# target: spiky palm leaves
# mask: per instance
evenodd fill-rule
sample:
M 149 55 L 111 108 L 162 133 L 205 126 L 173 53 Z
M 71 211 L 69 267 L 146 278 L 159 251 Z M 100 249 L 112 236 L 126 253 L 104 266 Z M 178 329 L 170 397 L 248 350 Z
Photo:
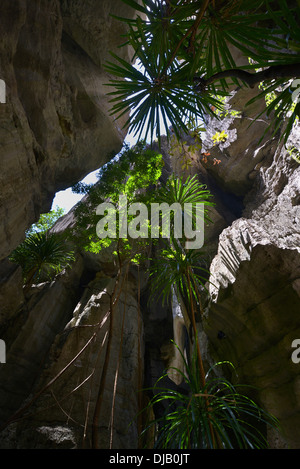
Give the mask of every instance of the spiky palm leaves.
M 75 259 L 73 250 L 68 245 L 64 237 L 56 233 L 39 232 L 30 235 L 14 250 L 10 257 L 10 260 L 20 265 L 22 269 L 26 288 L 30 287 L 34 282 L 42 280 L 48 279 L 61 272 L 63 268 L 67 267 Z
M 154 424 L 158 430 L 154 447 L 172 449 L 261 449 L 269 447 L 265 435 L 266 427 L 278 429 L 278 423 L 277 419 L 259 407 L 251 398 L 246 395 L 242 386 L 235 386 L 224 377 L 217 376 L 215 369 L 217 365 L 233 365 L 224 362 L 216 365 L 207 372 L 204 387 L 200 376 L 197 357 L 195 354 L 191 363 L 187 361 L 180 350 L 186 371 L 176 370 L 181 374 L 187 388 L 187 392 L 167 388 L 162 386 L 163 375 L 158 381 L 153 389 L 154 396 L 149 403 L 149 407 L 167 403 L 166 410 L 162 416 L 149 422 L 144 431 L 148 431 Z M 209 398 L 209 407 L 205 404 Z
M 239 392 L 239 388 L 232 385 L 229 381 L 214 374 L 212 369 L 205 373 L 198 333 L 197 322 L 201 321 L 202 311 L 200 289 L 205 290 L 209 272 L 202 266 L 203 254 L 198 250 L 189 250 L 185 248 L 185 238 L 179 239 L 170 236 L 166 243 L 166 247 L 159 252 L 151 267 L 152 290 L 156 297 L 161 296 L 164 302 L 175 291 L 181 308 L 187 330 L 190 334 L 193 352 L 191 357 L 186 358 L 180 349 L 184 372 L 177 369 L 188 389 L 187 393 L 171 389 L 161 389 L 159 381 L 153 390 L 154 396 L 149 405 L 154 406 L 161 403 L 167 404 L 166 414 L 150 423 L 158 428 L 156 444 L 159 448 L 187 449 L 194 448 L 261 448 L 268 445 L 259 429 L 259 425 L 277 426 L 277 420 L 260 408 L 249 398 Z M 210 193 L 199 182 L 196 177 L 180 178 L 171 177 L 160 193 L 161 197 L 171 205 L 176 201 L 183 205 L 187 202 L 194 204 L 204 204 L 204 221 L 209 222 L 209 207 L 214 204 L 210 201 Z M 174 216 L 171 221 L 174 229 Z
M 285 94 L 280 91 L 275 110 L 275 126 L 286 117 L 289 110 L 293 107 L 284 134 L 287 139 L 292 126 L 300 111 L 300 102 L 293 106 L 290 78 L 299 78 L 300 59 L 299 55 L 300 33 L 300 13 L 295 1 L 289 6 L 287 0 L 194 0 L 190 1 L 122 0 L 137 11 L 137 18 L 133 20 L 118 18 L 128 24 L 127 43 L 133 47 L 137 61 L 140 66 L 139 70 L 113 53 L 114 62 L 107 63 L 107 70 L 111 75 L 115 91 L 109 93 L 112 97 L 112 114 L 120 116 L 133 111 L 125 126 L 136 134 L 159 138 L 163 132 L 169 133 L 170 122 L 177 136 L 187 131 L 186 123 L 190 120 L 203 119 L 206 114 L 213 115 L 212 107 L 218 108 L 222 104 L 214 97 L 226 95 L 231 84 L 246 86 L 253 86 L 258 80 L 265 83 L 266 87 L 276 89 L 280 86 L 288 90 Z M 237 51 L 246 64 L 242 66 L 238 64 L 233 50 Z M 268 109 L 271 118 L 274 106 Z M 250 64 L 247 58 L 251 58 L 254 63 Z

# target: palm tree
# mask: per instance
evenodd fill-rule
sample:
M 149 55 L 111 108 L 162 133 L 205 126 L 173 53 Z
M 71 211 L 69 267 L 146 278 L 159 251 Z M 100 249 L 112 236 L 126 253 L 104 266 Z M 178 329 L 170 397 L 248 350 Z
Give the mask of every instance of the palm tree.
M 191 343 L 196 347 L 197 356 L 197 360 L 200 376 L 201 387 L 204 391 L 206 387 L 205 376 L 205 372 L 198 337 L 198 331 L 196 321 L 196 311 L 200 309 L 201 315 L 201 301 L 199 293 L 199 288 L 201 284 L 205 288 L 206 278 L 203 274 L 207 272 L 196 262 L 202 254 L 198 251 L 185 249 L 187 238 L 178 239 L 174 237 L 175 213 L 171 221 L 170 237 L 167 246 L 161 252 L 155 260 L 151 268 L 152 290 L 157 295 L 162 296 L 164 301 L 174 291 L 180 304 L 187 330 L 190 334 Z M 193 209 L 196 204 L 204 204 L 205 208 L 203 212 L 204 221 L 209 221 L 208 212 L 208 207 L 214 205 L 210 200 L 211 195 L 209 191 L 198 181 L 196 176 L 184 178 L 177 178 L 173 174 L 159 193 L 160 197 L 171 205 L 177 202 L 181 207 L 185 207 L 188 202 Z M 190 215 L 194 226 L 196 225 L 195 212 L 191 208 Z M 208 410 L 209 404 L 208 395 L 205 398 L 205 405 Z M 209 424 L 212 438 L 214 438 L 212 425 Z M 184 217 L 184 211 L 182 210 L 181 216 Z M 201 273 L 196 273 L 197 269 Z
M 204 120 L 207 115 L 218 117 L 214 110 L 222 109 L 222 97 L 229 95 L 231 85 L 255 88 L 258 84 L 263 83 L 263 91 L 257 90 L 257 97 L 263 97 L 275 91 L 275 99 L 267 105 L 266 111 L 270 118 L 274 133 L 281 127 L 284 119 L 283 135 L 286 141 L 295 122 L 300 116 L 300 101 L 293 98 L 293 87 L 300 75 L 299 45 L 300 41 L 300 10 L 296 0 L 192 0 L 188 1 L 150 0 L 122 0 L 137 11 L 136 20 L 120 19 L 128 25 L 127 43 L 133 47 L 138 68 L 112 53 L 115 62 L 108 62 L 107 69 L 112 77 L 110 85 L 114 85 L 115 91 L 111 92 L 112 113 L 118 117 L 132 111 L 124 126 L 137 135 L 150 134 L 151 141 L 155 136 L 159 139 L 165 131 L 168 135 L 170 123 L 177 136 L 189 130 L 187 124 L 193 120 Z M 243 57 L 243 64 L 237 63 L 236 56 Z
M 192 356 L 186 359 L 176 343 L 184 366 L 180 369 L 175 369 L 190 390 L 187 394 L 169 389 L 154 388 L 154 396 L 149 405 L 154 406 L 162 401 L 169 403 L 166 415 L 153 422 L 159 429 L 157 440 L 158 447 L 187 449 L 188 448 L 231 448 L 236 446 L 240 448 L 254 448 L 263 447 L 267 444 L 257 425 L 267 424 L 277 428 L 277 420 L 258 407 L 252 400 L 242 394 L 226 379 L 213 374 L 214 369 L 205 372 L 199 340 L 197 322 L 201 322 L 203 312 L 202 308 L 200 290 L 205 291 L 209 272 L 202 266 L 203 254 L 200 250 L 185 249 L 185 239 L 177 239 L 171 236 L 166 241 L 166 246 L 159 252 L 151 267 L 152 292 L 156 297 L 161 296 L 164 303 L 175 291 L 192 345 Z M 158 194 L 170 204 L 178 201 L 181 205 L 188 201 L 193 204 L 204 203 L 204 219 L 209 222 L 209 207 L 213 205 L 209 191 L 197 181 L 197 176 L 177 179 L 173 174 Z M 172 222 L 174 228 L 174 216 Z
M 182 449 L 259 449 L 268 448 L 268 443 L 264 434 L 266 427 L 278 430 L 279 426 L 278 420 L 258 406 L 254 401 L 242 392 L 243 385 L 235 386 L 224 377 L 218 376 L 215 369 L 217 365 L 233 365 L 227 362 L 218 363 L 207 371 L 204 387 L 199 371 L 197 354 L 194 355 L 190 364 L 179 349 L 185 368 L 184 373 L 180 370 L 176 369 L 182 376 L 188 392 L 179 391 L 163 387 L 160 383 L 166 375 L 160 378 L 152 390 L 154 394 L 146 409 L 152 408 L 159 404 L 167 404 L 166 412 L 160 417 L 148 422 L 144 430 L 144 434 L 154 426 L 159 429 L 156 435 L 155 448 Z M 209 406 L 206 405 L 209 398 Z
M 164 302 L 172 293 L 172 289 L 176 292 L 177 298 L 182 310 L 187 331 L 192 331 L 191 338 L 196 347 L 198 355 L 198 362 L 200 366 L 202 385 L 205 386 L 205 376 L 198 339 L 196 320 L 197 310 L 201 315 L 202 310 L 200 294 L 199 293 L 200 287 L 205 288 L 209 272 L 205 268 L 201 266 L 201 259 L 203 255 L 200 250 L 188 249 L 185 248 L 186 237 L 184 235 L 180 240 L 174 237 L 175 214 L 171 220 L 170 238 L 166 242 L 166 247 L 159 252 L 151 267 L 150 276 L 152 280 L 152 292 L 157 296 L 161 296 Z M 188 202 L 193 208 L 198 204 L 204 204 L 204 210 L 203 212 L 204 222 L 210 221 L 208 214 L 208 209 L 215 204 L 210 199 L 212 196 L 205 186 L 199 183 L 196 176 L 189 177 L 184 181 L 184 177 L 178 178 L 172 175 L 159 193 L 158 197 L 162 200 L 167 202 L 171 206 L 176 202 L 183 208 Z M 191 209 L 190 214 L 194 225 L 196 224 L 195 211 Z M 184 214 L 182 210 L 182 218 Z
M 11 261 L 19 264 L 22 268 L 25 287 L 27 291 L 34 282 L 51 278 L 60 272 L 69 265 L 75 259 L 73 250 L 67 245 L 65 237 L 56 233 L 50 233 L 46 231 L 31 234 L 14 250 L 10 257 Z

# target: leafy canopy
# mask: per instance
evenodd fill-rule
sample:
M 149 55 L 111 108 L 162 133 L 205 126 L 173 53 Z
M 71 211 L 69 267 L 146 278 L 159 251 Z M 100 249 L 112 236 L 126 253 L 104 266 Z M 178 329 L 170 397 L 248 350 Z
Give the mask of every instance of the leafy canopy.
M 158 233 L 152 239 L 151 224 L 152 203 L 159 204 L 168 204 L 171 208 L 174 203 L 179 204 L 182 209 L 181 215 L 183 224 L 184 210 L 188 211 L 188 205 L 183 204 L 190 204 L 190 217 L 193 231 L 196 229 L 196 219 L 195 206 L 198 202 L 204 204 L 203 216 L 205 221 L 209 221 L 208 214 L 209 207 L 213 205 L 210 192 L 197 180 L 196 176 L 185 179 L 171 176 L 162 184 L 161 180 L 162 170 L 164 164 L 162 154 L 148 147 L 143 140 L 131 148 L 125 146 L 121 154 L 102 168 L 99 173 L 99 181 L 94 185 L 88 186 L 80 183 L 73 187 L 73 191 L 85 193 L 86 197 L 77 206 L 75 210 L 76 222 L 74 234 L 74 238 L 85 250 L 97 253 L 103 248 L 108 247 L 118 239 L 118 251 L 123 251 L 132 262 L 136 260 L 136 253 L 140 256 L 148 242 L 146 238 L 155 244 L 158 239 L 164 238 L 168 244 L 172 243 L 173 247 L 177 246 L 176 241 L 172 238 L 174 231 L 174 210 L 166 211 L 161 210 Z M 119 204 L 121 195 L 127 195 L 127 208 L 136 203 L 142 203 L 147 209 L 148 218 L 146 222 L 147 226 L 142 228 L 148 231 L 148 238 L 143 236 L 137 239 L 118 238 L 119 232 L 119 217 L 116 217 L 116 238 L 98 238 L 95 228 L 99 220 L 96 209 L 101 203 L 108 202 L 114 204 L 116 211 L 120 209 Z M 127 225 L 136 217 L 127 211 Z M 181 241 L 183 247 L 186 240 L 183 233 Z
M 85 185 L 80 183 L 73 186 L 73 192 L 86 194 L 86 196 L 77 206 L 75 210 L 76 224 L 74 231 L 74 237 L 84 250 L 96 253 L 102 249 L 111 245 L 116 239 L 107 238 L 99 239 L 96 234 L 96 226 L 100 216 L 96 214 L 97 206 L 105 202 L 110 202 L 114 204 L 117 210 L 119 207 L 119 199 L 120 195 L 126 195 L 128 205 L 138 202 L 148 204 L 153 200 L 156 194 L 154 190 L 159 182 L 163 166 L 162 154 L 148 148 L 143 140 L 138 143 L 138 144 L 131 148 L 125 144 L 121 153 L 114 159 L 101 168 L 98 174 L 98 182 L 93 185 Z M 131 250 L 131 244 L 128 239 L 122 238 L 119 242 L 122 246 L 123 252 L 127 250 L 127 255 L 134 259 L 134 255 Z M 119 229 L 119 221 L 117 216 L 117 234 Z M 129 221 L 133 216 L 127 215 Z
M 58 206 L 57 206 L 49 212 L 41 214 L 39 220 L 35 223 L 26 231 L 26 235 L 28 235 L 39 232 L 44 232 L 50 229 L 60 217 L 64 215 L 64 209 Z
M 159 139 L 163 132 L 169 133 L 170 123 L 177 136 L 187 131 L 187 121 L 204 119 L 207 114 L 217 117 L 215 110 L 222 110 L 222 96 L 227 96 L 231 85 L 250 86 L 263 82 L 265 87 L 260 94 L 260 98 L 274 90 L 280 89 L 278 97 L 267 108 L 276 131 L 282 124 L 282 120 L 288 118 L 283 134 L 286 140 L 300 112 L 300 102 L 292 102 L 292 80 L 300 75 L 300 12 L 296 1 L 278 0 L 141 0 L 121 0 L 137 11 L 137 19 L 118 18 L 128 25 L 128 33 L 124 43 L 132 46 L 134 55 L 132 63 L 128 63 L 115 54 L 111 54 L 114 60 L 108 63 L 106 69 L 112 76 L 110 85 L 114 85 L 115 91 L 111 92 L 112 113 L 118 117 L 131 112 L 125 126 L 136 135 Z M 245 65 L 238 65 L 235 55 L 243 56 Z

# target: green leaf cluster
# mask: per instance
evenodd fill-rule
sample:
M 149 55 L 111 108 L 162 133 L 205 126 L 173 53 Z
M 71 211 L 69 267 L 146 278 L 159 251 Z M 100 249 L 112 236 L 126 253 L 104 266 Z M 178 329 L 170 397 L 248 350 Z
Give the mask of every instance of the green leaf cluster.
M 24 241 L 13 252 L 10 257 L 11 261 L 20 265 L 23 272 L 24 282 L 27 288 L 34 283 L 51 279 L 67 267 L 75 260 L 74 251 L 68 245 L 64 236 L 56 233 L 50 233 L 46 231 L 40 231 L 28 235 Z
M 177 290 L 183 298 L 187 299 L 187 306 L 193 301 L 198 302 L 200 285 L 204 288 L 209 276 L 209 270 L 202 266 L 204 257 L 203 252 L 196 250 L 184 250 L 179 243 L 176 242 L 172 245 L 167 245 L 162 249 L 154 260 L 150 268 L 150 279 L 152 295 L 157 298 L 161 298 L 164 304 L 169 299 L 172 293 L 172 289 L 175 285 Z M 189 290 L 189 275 L 192 281 L 191 284 L 191 293 Z
M 266 129 L 262 137 L 272 128 L 272 133 L 274 134 L 281 129 L 284 122 L 284 128 L 281 137 L 284 141 L 286 143 L 294 125 L 299 120 L 300 112 L 300 102 L 297 103 L 292 101 L 292 95 L 293 91 L 292 84 L 293 80 L 288 81 L 283 79 L 278 79 L 276 80 L 270 80 L 261 86 L 262 90 L 257 96 L 249 101 L 248 105 L 261 98 L 266 100 L 266 110 L 263 110 L 257 117 L 258 119 L 265 111 L 271 122 L 270 124 Z
M 149 422 L 144 429 L 145 433 L 154 426 L 158 429 L 154 447 L 162 449 L 264 449 L 269 447 L 264 432 L 267 427 L 278 430 L 279 426 L 278 420 L 258 406 L 246 393 L 248 386 L 234 385 L 225 378 L 217 375 L 216 370 L 217 366 L 234 368 L 232 364 L 228 362 L 218 363 L 209 369 L 206 375 L 206 385 L 202 387 L 199 372 L 199 365 L 195 354 L 190 363 L 176 344 L 184 364 L 184 372 L 178 369 L 174 369 L 182 376 L 186 389 L 183 391 L 162 387 L 161 381 L 168 375 L 163 375 L 151 390 L 153 396 L 149 403 L 148 408 L 153 408 L 160 405 L 165 406 L 166 410 L 162 416 Z
M 288 146 L 287 145 L 286 149 L 290 157 L 294 159 L 299 165 L 300 163 L 300 152 L 296 147 Z
M 57 206 L 48 213 L 41 214 L 39 220 L 26 231 L 26 238 L 9 256 L 10 261 L 20 265 L 22 269 L 24 285 L 28 288 L 34 283 L 53 279 L 56 275 L 69 266 L 75 260 L 74 251 L 70 246 L 66 236 L 62 234 L 52 233 L 49 231 L 55 223 L 64 213 L 64 209 Z
M 220 132 L 216 132 L 212 137 L 212 138 L 214 145 L 225 142 L 228 137 L 228 134 L 223 130 Z
M 299 8 L 294 1 L 291 6 L 287 0 L 189 0 L 161 0 L 122 0 L 137 11 L 137 19 L 118 18 L 127 24 L 128 32 L 124 45 L 130 45 L 134 51 L 133 63 L 128 63 L 115 54 L 111 54 L 114 60 L 107 63 L 106 69 L 111 76 L 110 84 L 116 89 L 111 92 L 112 114 L 118 117 L 131 113 L 124 126 L 139 137 L 161 138 L 162 133 L 170 134 L 170 128 L 179 137 L 183 132 L 187 132 L 187 124 L 191 119 L 204 120 L 207 115 L 218 116 L 212 109 L 223 110 L 223 102 L 218 98 L 228 95 L 230 85 L 248 86 L 239 71 L 248 71 L 277 67 L 278 76 L 270 83 L 265 79 L 269 93 L 273 87 L 288 84 L 290 71 L 284 72 L 285 65 L 299 65 L 300 59 L 300 19 Z M 275 104 L 271 103 L 268 107 L 269 115 L 278 106 L 275 116 L 275 131 L 291 106 L 291 93 L 283 91 Z M 299 102 L 293 110 L 283 133 L 286 139 L 299 113 Z M 238 66 L 233 49 L 245 58 L 246 65 Z M 249 63 L 248 58 L 256 63 Z
M 160 238 L 167 239 L 169 244 L 171 238 L 174 246 L 177 241 L 172 239 L 174 226 L 174 212 L 170 210 L 170 235 L 164 232 L 164 220 L 165 214 L 161 216 L 158 235 L 156 239 L 151 239 L 151 206 L 153 202 L 161 204 L 166 202 L 170 207 L 174 203 L 178 203 L 182 208 L 181 216 L 184 217 L 184 204 L 190 203 L 193 208 L 198 203 L 205 204 L 204 216 L 207 223 L 208 219 L 208 208 L 213 205 L 210 192 L 197 180 L 196 176 L 185 179 L 177 178 L 173 175 L 164 183 L 160 181 L 163 165 L 163 156 L 149 147 L 142 141 L 132 148 L 126 147 L 116 160 L 112 161 L 100 170 L 98 182 L 94 185 L 86 188 L 86 196 L 78 205 L 75 211 L 76 223 L 74 230 L 74 237 L 85 250 L 93 252 L 99 252 L 104 248 L 111 246 L 118 239 L 118 248 L 125 256 L 135 262 L 141 257 L 143 250 L 150 239 L 153 244 Z M 118 219 L 117 226 L 116 239 L 105 238 L 101 239 L 97 238 L 96 227 L 100 217 L 96 214 L 96 207 L 106 201 L 113 203 L 117 211 L 119 207 L 119 195 L 126 195 L 128 205 L 139 202 L 145 204 L 148 209 L 148 238 L 138 239 L 133 242 L 129 239 L 118 238 Z M 192 229 L 195 229 L 195 211 L 191 210 Z M 127 224 L 135 217 L 127 214 Z M 180 240 L 184 244 L 184 237 Z
M 96 213 L 96 207 L 104 202 L 112 202 L 118 210 L 119 199 L 120 195 L 126 195 L 128 204 L 139 202 L 149 204 L 155 199 L 156 194 L 155 190 L 158 186 L 164 164 L 162 154 L 149 148 L 144 141 L 140 141 L 135 146 L 131 148 L 126 144 L 122 151 L 117 157 L 101 168 L 98 174 L 98 182 L 90 186 L 76 186 L 72 189 L 77 192 L 85 193 L 86 197 L 78 204 L 75 210 L 76 221 L 76 225 L 74 229 L 74 237 L 77 241 L 85 250 L 97 253 L 102 249 L 110 246 L 115 240 L 107 238 L 101 239 L 97 238 L 96 231 L 96 227 L 99 217 Z M 136 256 L 132 253 L 130 240 L 126 239 L 122 239 L 119 244 L 122 244 L 122 252 L 128 257 L 132 256 L 132 261 Z M 128 215 L 128 224 L 132 217 Z M 117 233 L 119 228 L 117 219 Z
M 60 207 L 56 206 L 55 208 L 50 211 L 51 212 L 41 214 L 39 220 L 35 223 L 26 231 L 26 235 L 28 235 L 39 232 L 44 232 L 49 230 L 55 223 L 60 217 L 64 215 L 64 209 Z

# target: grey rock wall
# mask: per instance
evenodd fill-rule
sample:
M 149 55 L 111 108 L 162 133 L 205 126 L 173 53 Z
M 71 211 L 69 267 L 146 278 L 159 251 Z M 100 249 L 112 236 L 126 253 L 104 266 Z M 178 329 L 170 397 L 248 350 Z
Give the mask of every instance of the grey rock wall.
M 204 329 L 208 337 L 210 354 L 213 360 L 230 360 L 235 366 L 239 382 L 256 387 L 253 395 L 260 404 L 279 419 L 282 427 L 281 438 L 272 440 L 273 447 L 286 448 L 300 448 L 299 422 L 300 418 L 299 397 L 299 388 L 300 364 L 292 361 L 293 341 L 300 338 L 300 293 L 299 289 L 300 267 L 300 166 L 290 155 L 283 144 L 277 144 L 274 153 L 269 154 L 267 161 L 272 157 L 271 163 L 264 162 L 258 169 L 251 188 L 243 199 L 244 209 L 241 217 L 236 220 L 220 234 L 217 253 L 212 262 L 209 288 L 211 297 L 204 323 Z M 300 129 L 298 124 L 286 145 L 299 148 L 299 135 Z M 247 145 L 248 134 L 244 134 L 243 148 L 251 148 L 252 141 Z M 225 337 L 220 340 L 219 331 L 224 333 Z
M 116 272 L 112 263 L 110 269 L 112 273 L 108 275 L 99 256 L 79 256 L 76 263 L 70 271 L 64 273 L 53 282 L 37 285 L 30 293 L 19 315 L 4 332 L 7 345 L 7 363 L 0 367 L 0 429 L 0 448 L 21 449 L 46 449 L 137 448 L 139 444 L 140 424 L 138 414 L 141 407 L 144 367 L 144 350 L 142 313 L 137 301 L 136 278 L 130 275 L 116 285 Z
M 70 186 L 106 162 L 121 149 L 125 133 L 120 129 L 125 121 L 116 123 L 109 114 L 109 106 L 106 94 L 110 89 L 105 86 L 109 78 L 102 67 L 111 50 L 115 52 L 122 41 L 123 25 L 109 15 L 119 13 L 129 16 L 135 11 L 119 1 L 64 1 L 52 0 L 6 1 L 0 4 L 0 26 L 1 34 L 0 57 L 0 74 L 6 85 L 6 104 L 0 104 L 0 138 L 1 142 L 0 157 L 0 259 L 5 258 L 24 238 L 24 231 L 38 219 L 40 214 L 49 211 L 55 193 Z M 117 52 L 129 61 L 130 49 L 123 48 Z
M 99 287 L 94 299 L 88 296 L 89 284 L 96 274 L 91 259 L 86 268 L 86 260 L 79 255 L 71 271 L 63 274 L 57 281 L 36 286 L 24 297 L 21 270 L 10 263 L 7 257 L 24 238 L 26 229 L 39 218 L 40 213 L 49 211 L 55 193 L 70 186 L 111 159 L 121 149 L 126 132 L 122 129 L 125 119 L 116 122 L 110 114 L 110 107 L 107 96 L 109 77 L 104 69 L 105 60 L 111 59 L 110 51 L 116 52 L 129 61 L 133 52 L 128 47 L 118 48 L 123 42 L 124 25 L 111 15 L 133 16 L 134 10 L 120 1 L 94 0 L 90 1 L 28 0 L 7 1 L 0 4 L 0 78 L 6 82 L 6 104 L 0 104 L 0 261 L 0 335 L 7 345 L 7 362 L 0 365 L 0 414 L 1 426 L 31 399 L 78 351 L 78 330 L 85 332 L 79 343 L 86 341 L 93 326 L 71 328 L 69 333 L 64 331 L 82 301 L 87 301 L 79 322 L 100 321 L 108 301 L 102 303 L 99 296 L 106 297 Z M 86 359 L 96 370 L 92 387 L 89 379 L 86 395 L 76 395 L 76 415 L 72 414 L 66 420 L 64 404 L 52 415 L 53 399 L 60 398 L 60 390 L 70 391 L 78 385 L 77 363 L 49 394 L 43 395 L 42 403 L 35 400 L 29 411 L 43 410 L 43 399 L 51 401 L 48 415 L 44 415 L 44 424 L 29 418 L 27 427 L 8 426 L 8 433 L 1 434 L 1 447 L 82 447 L 87 402 L 93 412 L 102 371 L 102 364 L 93 362 L 100 352 L 99 345 L 104 335 L 92 345 Z M 117 417 L 114 432 L 114 445 L 128 447 L 136 444 L 137 427 L 134 423 L 130 430 L 131 437 L 124 436 L 129 422 L 135 418 L 137 396 L 125 391 L 137 388 L 137 350 L 137 323 L 135 316 L 124 325 L 125 336 L 116 397 L 118 406 L 121 401 L 124 412 Z M 107 379 L 105 413 L 111 404 L 110 397 L 113 391 L 115 363 L 121 346 L 119 333 L 125 307 L 127 316 L 138 315 L 131 285 L 126 300 L 121 296 L 115 324 L 111 359 L 113 363 Z M 107 444 L 108 433 L 101 428 L 98 438 Z M 86 442 L 91 445 L 91 432 L 89 419 Z M 74 432 L 67 423 L 77 419 L 78 423 Z M 108 420 L 103 427 L 108 429 Z M 96 267 L 103 271 L 103 265 Z

